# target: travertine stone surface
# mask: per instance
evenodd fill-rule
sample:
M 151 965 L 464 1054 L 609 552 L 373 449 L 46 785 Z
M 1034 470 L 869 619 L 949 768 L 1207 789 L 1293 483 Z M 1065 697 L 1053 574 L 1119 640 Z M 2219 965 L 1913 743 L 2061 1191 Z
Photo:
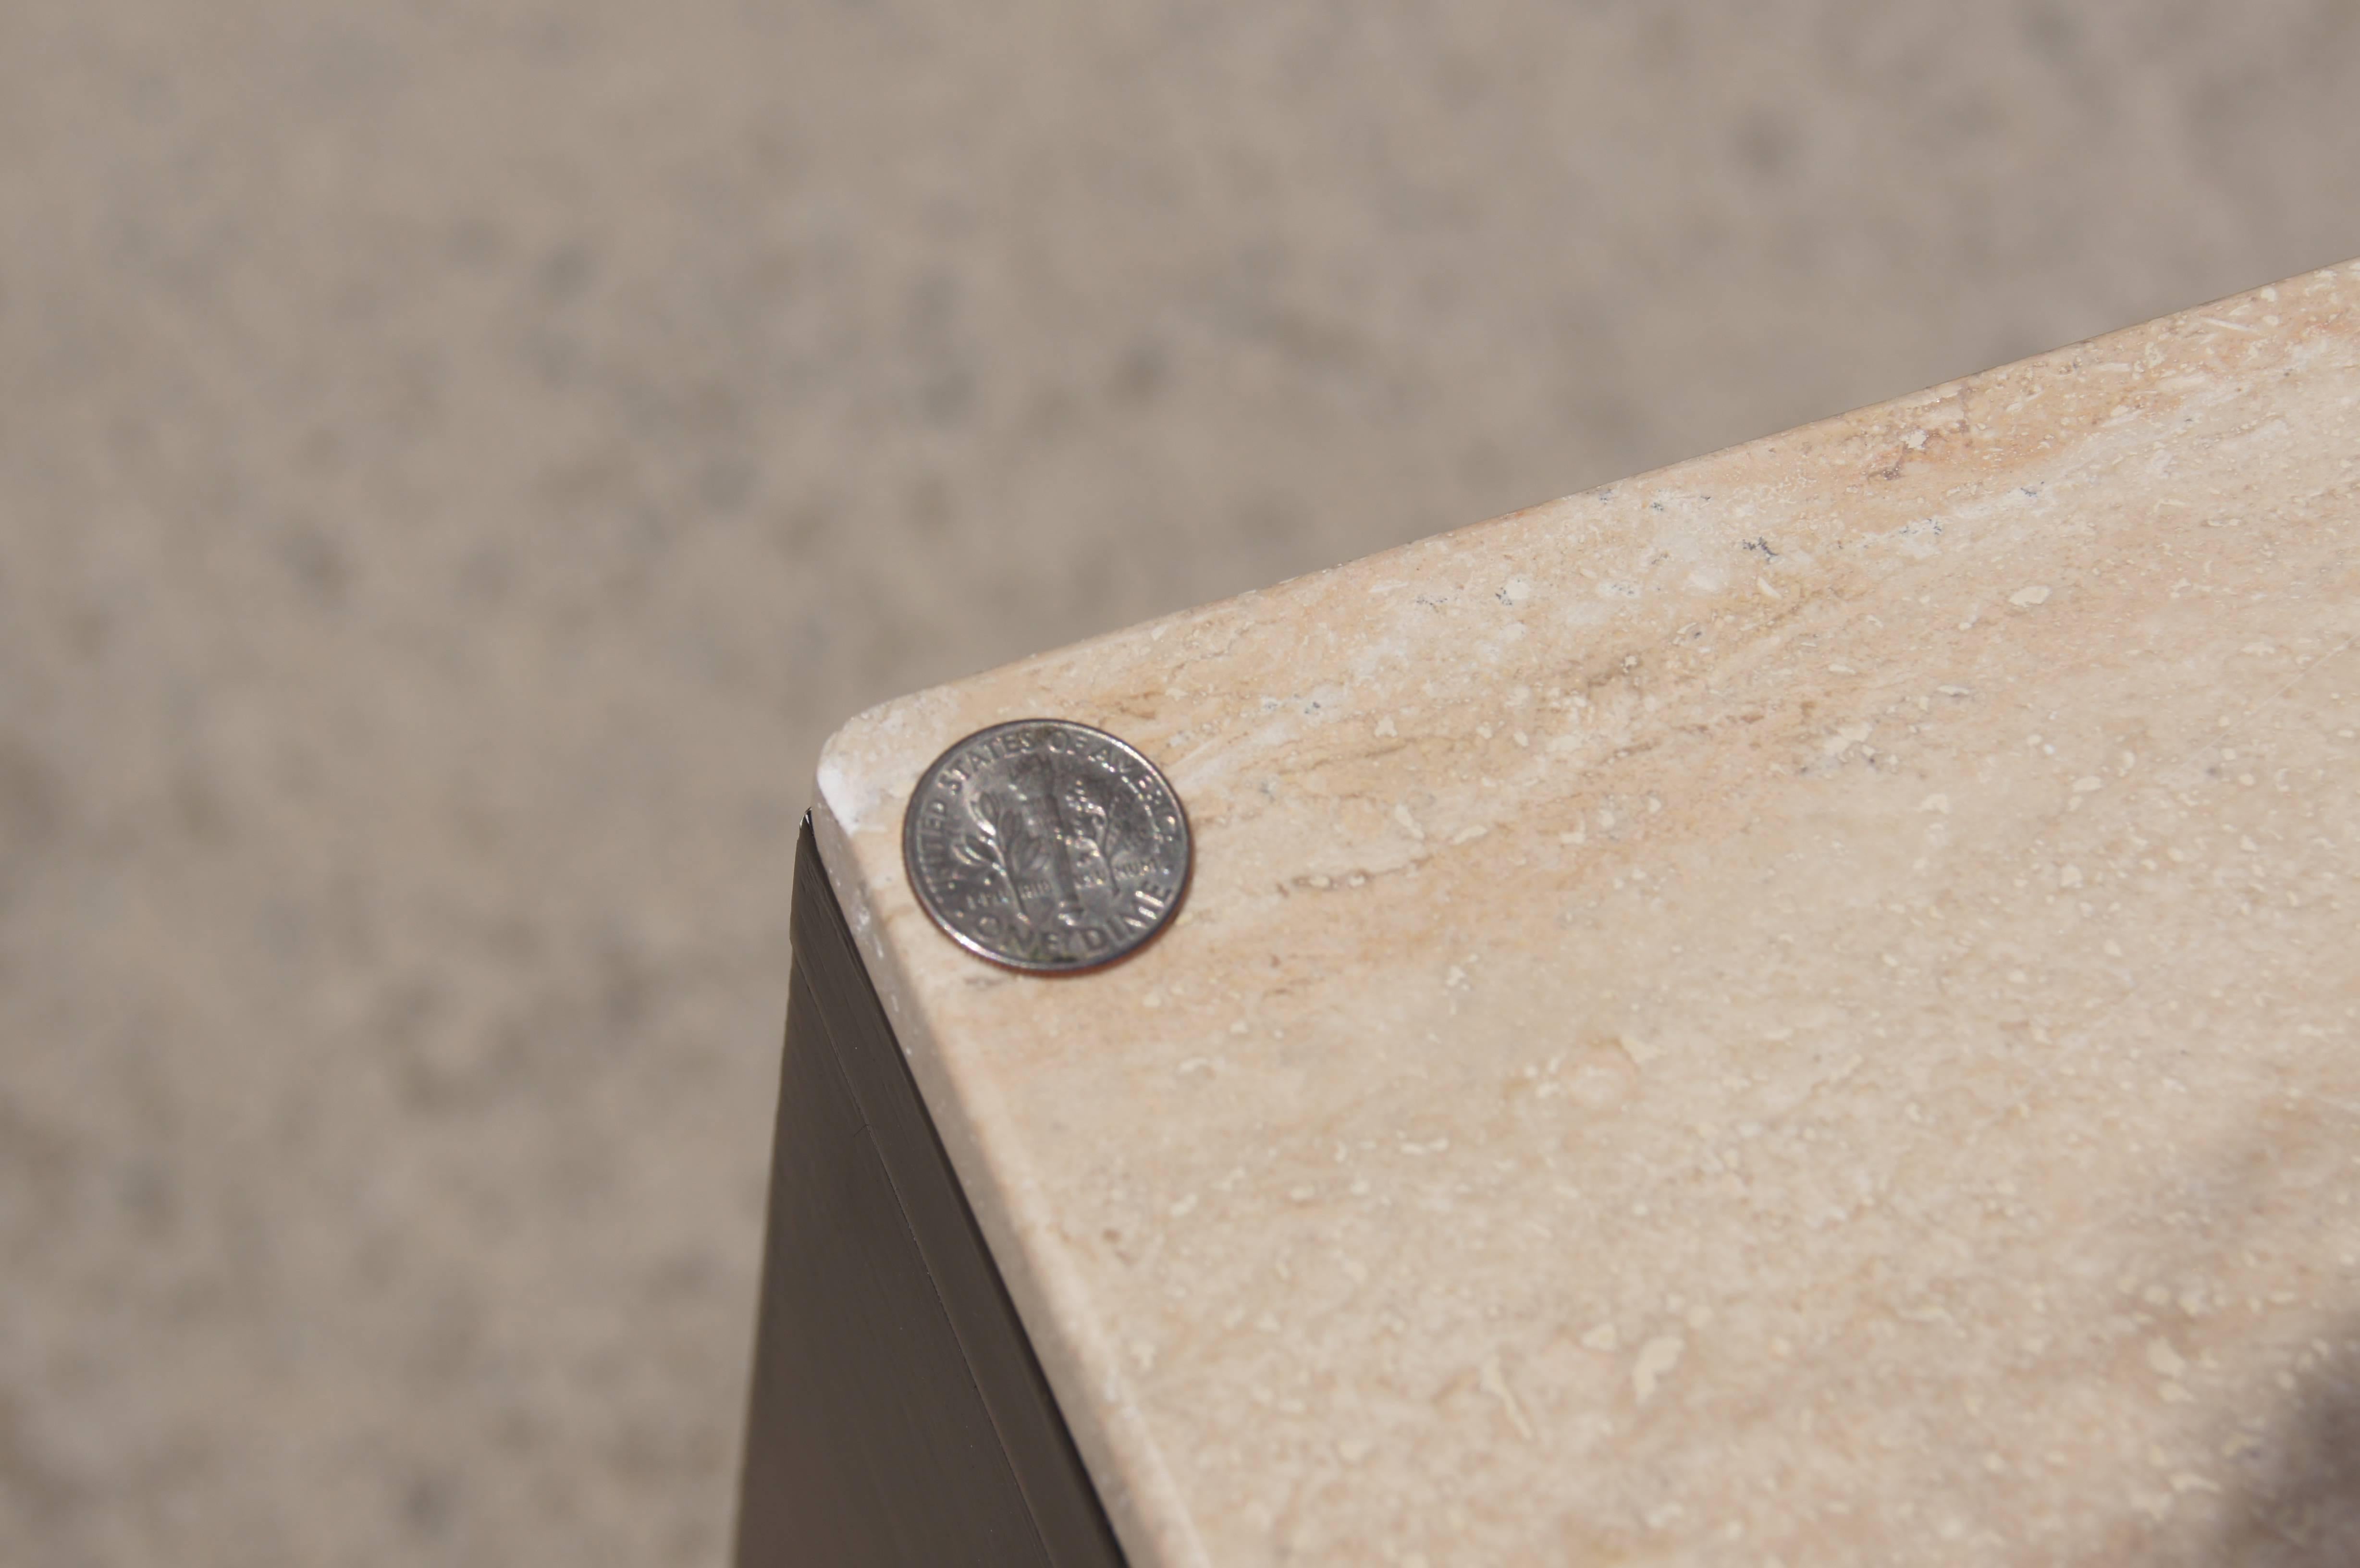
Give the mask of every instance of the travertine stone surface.
M 2360 1556 L 2360 267 L 2333 270 L 887 704 L 847 726 L 820 764 L 825 853 L 936 1116 L 1136 1563 L 2349 1562 Z M 901 802 L 923 764 L 966 731 L 1032 713 L 1068 716 L 1119 732 L 1164 766 L 1193 813 L 1197 866 L 1183 919 L 1133 962 L 1079 979 L 1025 979 L 972 960 L 925 923 L 899 866 Z

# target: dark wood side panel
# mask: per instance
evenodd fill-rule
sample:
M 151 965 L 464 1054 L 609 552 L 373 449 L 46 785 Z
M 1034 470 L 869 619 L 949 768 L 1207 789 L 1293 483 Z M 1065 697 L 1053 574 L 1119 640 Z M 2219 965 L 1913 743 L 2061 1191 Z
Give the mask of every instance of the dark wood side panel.
M 806 822 L 797 855 L 792 933 L 794 954 L 736 1554 L 738 1568 L 935 1568 L 956 1563 L 1120 1568 L 1121 1555 L 836 904 Z

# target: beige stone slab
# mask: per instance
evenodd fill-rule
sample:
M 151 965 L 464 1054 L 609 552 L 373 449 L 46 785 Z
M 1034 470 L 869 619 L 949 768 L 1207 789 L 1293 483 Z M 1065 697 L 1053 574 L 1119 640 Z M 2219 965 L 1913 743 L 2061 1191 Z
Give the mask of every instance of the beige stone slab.
M 2360 267 L 2332 270 L 889 703 L 847 725 L 820 764 L 824 852 L 946 1140 L 1136 1563 L 2350 1562 L 2360 1460 L 2337 1445 L 2360 1419 L 2360 964 L 2353 958 L 2360 844 Z M 926 924 L 901 877 L 900 805 L 921 768 L 968 730 L 1029 714 L 1069 715 L 1120 733 L 1164 767 L 1193 814 L 1196 871 L 1182 920 L 1134 961 L 1080 979 L 1025 979 L 974 961 Z

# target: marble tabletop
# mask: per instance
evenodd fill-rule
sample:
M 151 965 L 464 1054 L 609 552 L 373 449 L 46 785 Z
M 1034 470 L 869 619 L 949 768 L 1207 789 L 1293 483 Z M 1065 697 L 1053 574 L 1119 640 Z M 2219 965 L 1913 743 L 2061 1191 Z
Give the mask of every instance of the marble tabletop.
M 1087 1465 L 1135 1565 L 2360 1562 L 2360 265 L 2323 272 L 899 700 L 848 724 L 820 763 L 815 819 L 828 871 Z M 1034 714 L 1075 718 L 1119 733 L 1165 770 L 1191 813 L 1196 865 L 1181 918 L 1133 960 L 1077 978 L 1027 978 L 973 959 L 927 923 L 901 874 L 901 809 L 921 768 L 967 731 Z

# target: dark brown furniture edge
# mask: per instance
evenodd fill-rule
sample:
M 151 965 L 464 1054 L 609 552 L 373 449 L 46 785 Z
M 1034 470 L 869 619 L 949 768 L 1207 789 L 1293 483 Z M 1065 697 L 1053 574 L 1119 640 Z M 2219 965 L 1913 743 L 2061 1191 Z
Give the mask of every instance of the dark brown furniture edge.
M 1121 1568 L 1122 1553 L 918 1090 L 826 877 L 807 816 L 797 845 L 791 936 L 793 954 L 735 1557 L 738 1568 L 942 1568 L 954 1564 L 1043 1564 L 1049 1568 Z

